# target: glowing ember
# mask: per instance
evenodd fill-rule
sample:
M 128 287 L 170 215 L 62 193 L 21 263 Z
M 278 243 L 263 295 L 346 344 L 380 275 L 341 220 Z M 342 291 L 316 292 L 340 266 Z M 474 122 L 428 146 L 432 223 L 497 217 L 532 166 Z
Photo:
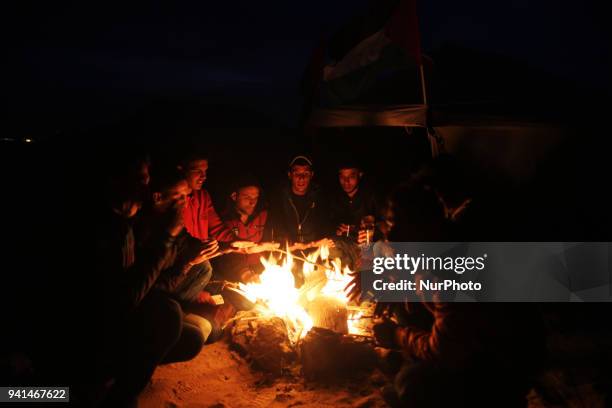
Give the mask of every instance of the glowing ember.
M 284 261 L 279 265 L 278 260 L 272 256 L 267 260 L 262 257 L 261 261 L 265 267 L 257 283 L 239 284 L 239 292 L 256 305 L 256 310 L 264 316 L 276 316 L 285 320 L 289 329 L 289 337 L 294 342 L 305 336 L 313 326 L 313 319 L 307 312 L 314 300 L 322 297 L 333 298 L 337 303 L 348 306 L 349 301 L 345 288 L 352 278 L 349 268 L 342 269 L 340 259 L 329 261 L 329 249 L 326 245 L 307 256 L 308 262 L 304 262 L 303 267 L 304 283 L 299 289 L 295 287 L 295 279 L 292 270 L 294 266 L 293 258 L 288 250 Z M 362 331 L 356 323 L 363 314 L 358 307 L 349 307 L 347 323 L 349 334 L 360 334 Z

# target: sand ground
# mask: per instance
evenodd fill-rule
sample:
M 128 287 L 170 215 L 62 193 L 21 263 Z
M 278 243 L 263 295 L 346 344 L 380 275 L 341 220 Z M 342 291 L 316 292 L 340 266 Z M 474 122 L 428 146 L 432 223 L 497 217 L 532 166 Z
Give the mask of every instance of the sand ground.
M 188 408 L 205 407 L 209 408 L 278 407 L 329 407 L 374 408 L 386 406 L 378 390 L 385 381 L 384 376 L 376 372 L 334 385 L 306 383 L 300 375 L 290 375 L 274 380 L 267 378 L 261 373 L 252 370 L 244 359 L 230 349 L 228 344 L 222 341 L 205 347 L 197 357 L 191 361 L 158 367 L 151 383 L 140 398 L 140 408 L 160 408 L 183 407 Z

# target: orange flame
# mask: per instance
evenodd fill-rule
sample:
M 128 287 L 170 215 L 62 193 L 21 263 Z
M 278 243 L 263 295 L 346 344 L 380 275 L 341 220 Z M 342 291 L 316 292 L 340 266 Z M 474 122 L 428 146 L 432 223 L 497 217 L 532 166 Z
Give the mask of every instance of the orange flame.
M 256 309 L 264 316 L 275 316 L 284 319 L 288 326 L 290 339 L 295 342 L 306 335 L 313 326 L 313 319 L 307 313 L 309 303 L 320 296 L 332 297 L 348 305 L 349 301 L 345 288 L 351 280 L 350 271 L 347 267 L 342 268 L 340 259 L 329 260 L 330 251 L 328 246 L 324 245 L 306 257 L 307 261 L 303 263 L 304 284 L 299 288 L 295 288 L 295 279 L 293 271 L 294 264 L 292 254 L 288 251 L 282 263 L 271 255 L 269 259 L 260 258 L 265 268 L 259 278 L 259 282 L 244 284 L 239 284 L 239 290 L 247 299 L 256 304 Z M 354 322 L 361 317 L 361 312 L 351 312 L 348 318 L 349 333 L 359 333 Z M 320 259 L 323 263 L 315 264 Z

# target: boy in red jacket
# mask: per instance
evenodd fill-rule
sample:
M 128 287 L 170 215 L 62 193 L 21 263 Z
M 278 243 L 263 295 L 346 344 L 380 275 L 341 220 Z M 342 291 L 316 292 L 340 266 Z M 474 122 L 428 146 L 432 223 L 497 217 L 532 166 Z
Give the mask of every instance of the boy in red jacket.
M 235 239 L 241 241 L 248 241 L 259 245 L 252 247 L 250 253 L 235 253 L 226 255 L 218 259 L 219 270 L 223 270 L 225 279 L 232 281 L 239 281 L 246 282 L 252 279 L 264 269 L 260 261 L 264 249 L 273 247 L 271 243 L 263 243 L 270 240 L 270 229 L 268 223 L 268 212 L 264 207 L 261 195 L 262 190 L 256 180 L 244 179 L 236 183 L 228 203 L 228 207 L 223 215 L 224 226 L 231 231 Z
M 179 167 L 185 174 L 188 184 L 192 191 L 188 197 L 184 212 L 185 227 L 190 235 L 201 240 L 205 241 L 210 239 L 222 242 L 228 242 L 234 240 L 233 235 L 230 230 L 226 228 L 214 208 L 210 194 L 202 187 L 207 178 L 208 162 L 206 155 L 202 154 L 195 154 L 185 159 Z

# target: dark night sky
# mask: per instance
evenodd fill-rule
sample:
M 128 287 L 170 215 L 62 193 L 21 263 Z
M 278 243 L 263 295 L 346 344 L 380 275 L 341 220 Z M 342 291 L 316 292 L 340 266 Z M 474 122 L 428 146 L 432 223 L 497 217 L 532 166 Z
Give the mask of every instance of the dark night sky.
M 368 2 L 364 0 L 312 1 L 306 2 L 200 2 L 190 1 L 168 2 L 153 1 L 115 2 L 19 2 L 17 6 L 3 6 L 4 40 L 8 42 L 8 73 L 3 76 L 12 112 L 41 112 L 50 106 L 59 111 L 69 111 L 88 103 L 86 95 L 101 95 L 112 100 L 137 95 L 189 95 L 206 102 L 222 101 L 260 111 L 282 124 L 293 124 L 300 107 L 299 82 L 312 50 L 321 34 L 337 28 L 351 16 L 360 13 Z M 586 87 L 610 89 L 609 73 L 612 69 L 609 56 L 604 12 L 593 2 L 574 2 L 519 0 L 502 2 L 481 0 L 459 2 L 452 0 L 435 0 L 418 3 L 424 51 L 432 50 L 448 41 L 464 46 L 509 57 Z

